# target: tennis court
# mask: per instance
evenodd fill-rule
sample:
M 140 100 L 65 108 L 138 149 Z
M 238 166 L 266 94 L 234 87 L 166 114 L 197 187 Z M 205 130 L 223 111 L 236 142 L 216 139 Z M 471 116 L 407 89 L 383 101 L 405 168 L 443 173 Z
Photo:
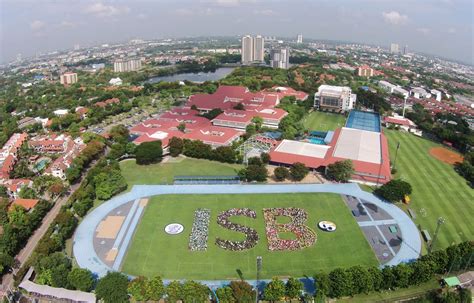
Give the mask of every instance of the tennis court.
M 349 115 L 347 119 L 346 126 L 347 128 L 351 128 L 375 132 L 381 132 L 380 118 L 379 114 L 371 112 L 366 112 L 362 111 L 352 110 Z

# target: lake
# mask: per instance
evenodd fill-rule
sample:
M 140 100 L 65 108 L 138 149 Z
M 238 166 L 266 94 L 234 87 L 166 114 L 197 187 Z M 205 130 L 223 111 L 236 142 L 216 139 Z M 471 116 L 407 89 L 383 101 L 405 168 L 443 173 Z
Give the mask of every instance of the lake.
M 192 73 L 187 73 L 175 74 L 167 76 L 160 76 L 151 78 L 146 82 L 151 83 L 156 83 L 162 81 L 170 82 L 179 81 L 183 81 L 188 80 L 186 81 L 196 82 L 215 81 L 223 78 L 232 72 L 236 68 L 230 67 L 221 67 L 212 72 L 204 73 L 206 72 Z

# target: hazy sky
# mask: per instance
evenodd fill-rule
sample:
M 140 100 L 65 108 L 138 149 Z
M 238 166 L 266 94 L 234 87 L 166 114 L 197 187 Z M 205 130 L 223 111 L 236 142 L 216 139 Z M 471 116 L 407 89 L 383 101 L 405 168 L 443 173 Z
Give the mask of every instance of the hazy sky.
M 76 44 L 87 46 L 116 41 L 123 41 L 133 38 L 154 38 L 210 35 L 229 35 L 256 34 L 292 37 L 301 32 L 305 38 L 340 40 L 378 44 L 387 47 L 392 42 L 399 43 L 401 47 L 407 43 L 409 49 L 443 56 L 474 64 L 474 0 L 299 0 L 147 0 L 110 1 L 86 0 L 0 0 L 0 62 L 13 60 L 18 53 L 28 56 L 41 52 L 72 47 Z

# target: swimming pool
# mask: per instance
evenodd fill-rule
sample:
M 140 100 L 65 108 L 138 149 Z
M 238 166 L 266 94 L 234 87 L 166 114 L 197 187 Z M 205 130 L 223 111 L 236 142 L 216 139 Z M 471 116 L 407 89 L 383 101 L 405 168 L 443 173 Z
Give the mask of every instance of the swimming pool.
M 36 164 L 35 169 L 38 171 L 42 171 L 49 162 L 47 159 L 44 159 L 40 161 Z
M 309 142 L 313 144 L 325 145 L 324 139 L 315 137 L 311 137 L 307 139 L 309 140 Z

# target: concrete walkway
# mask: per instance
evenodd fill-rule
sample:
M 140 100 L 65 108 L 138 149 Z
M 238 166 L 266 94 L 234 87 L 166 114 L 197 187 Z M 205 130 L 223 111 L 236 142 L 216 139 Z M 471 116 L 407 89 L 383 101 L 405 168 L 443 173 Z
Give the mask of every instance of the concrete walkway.
M 104 264 L 96 254 L 93 245 L 93 238 L 98 225 L 110 211 L 123 204 L 136 199 L 158 195 L 175 194 L 267 194 L 290 193 L 333 193 L 353 196 L 374 204 L 388 213 L 396 222 L 400 228 L 403 240 L 399 251 L 385 266 L 396 265 L 402 262 L 409 262 L 419 257 L 421 250 L 421 241 L 417 227 L 407 215 L 395 205 L 383 201 L 372 194 L 361 190 L 357 184 L 351 183 L 347 184 L 294 184 L 252 185 L 247 184 L 229 185 L 135 185 L 131 191 L 115 197 L 99 206 L 86 216 L 76 230 L 73 247 L 74 255 L 79 266 L 90 270 L 101 277 L 113 269 Z M 201 281 L 210 286 L 220 285 L 226 281 Z

